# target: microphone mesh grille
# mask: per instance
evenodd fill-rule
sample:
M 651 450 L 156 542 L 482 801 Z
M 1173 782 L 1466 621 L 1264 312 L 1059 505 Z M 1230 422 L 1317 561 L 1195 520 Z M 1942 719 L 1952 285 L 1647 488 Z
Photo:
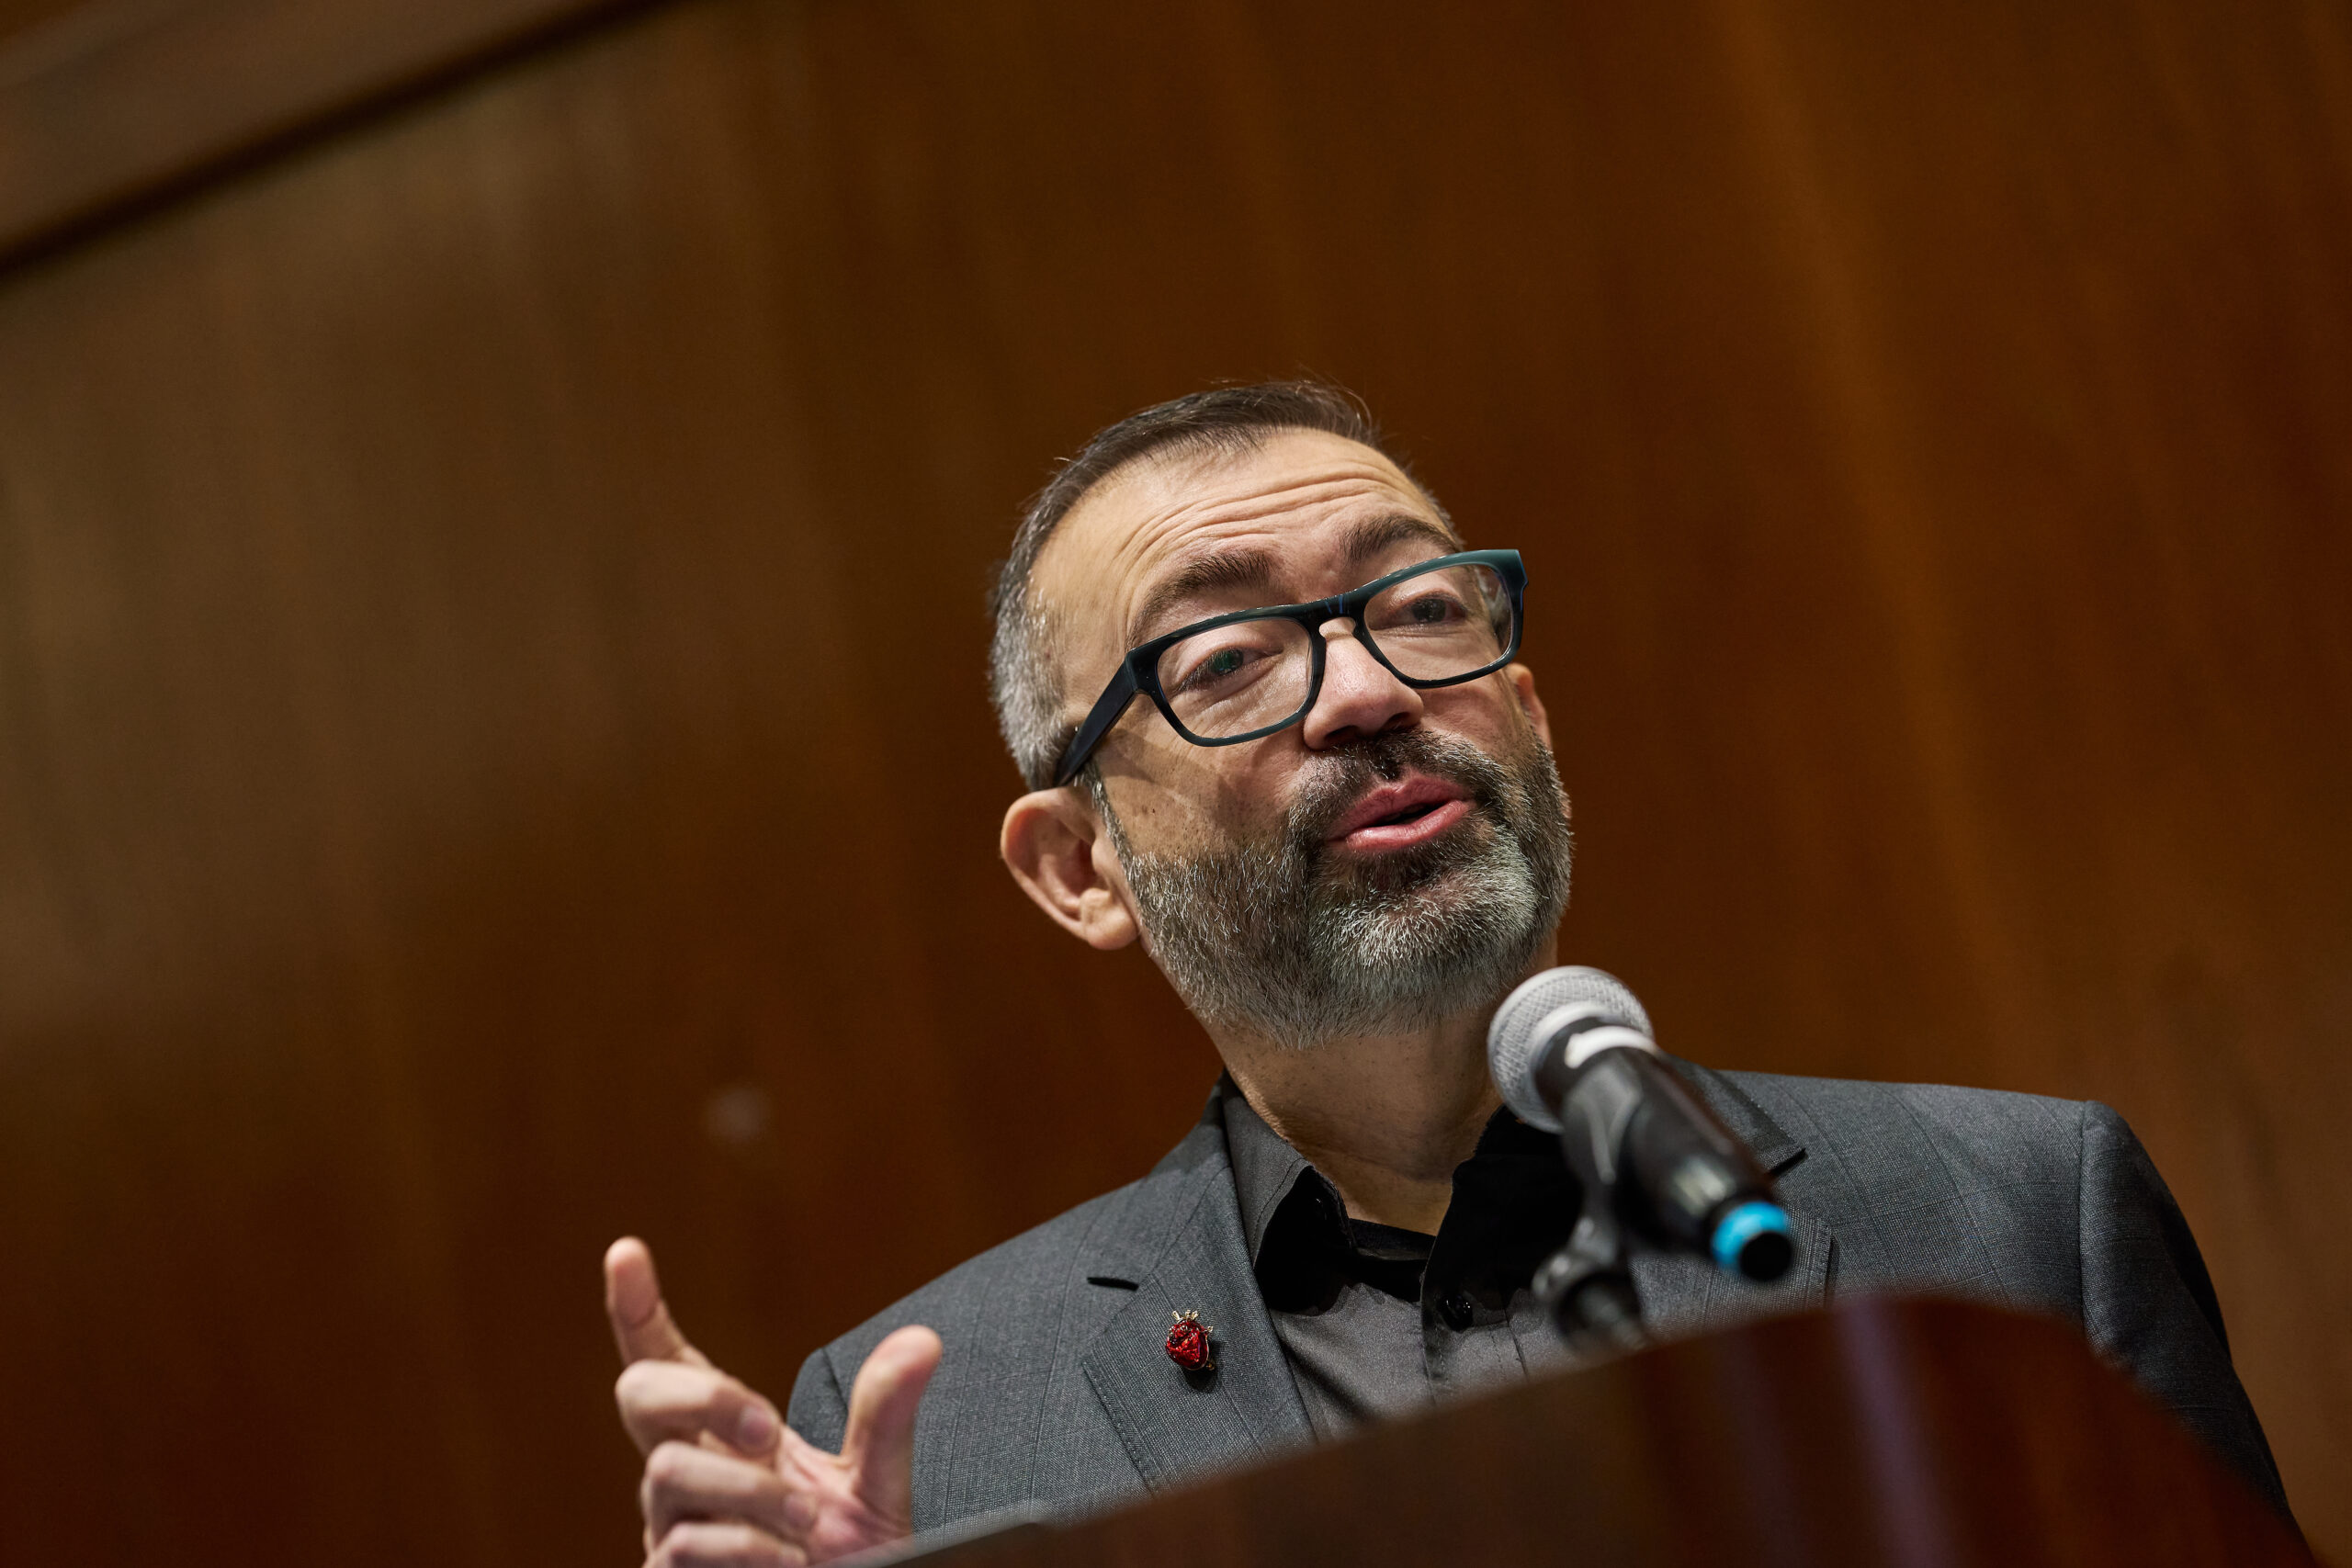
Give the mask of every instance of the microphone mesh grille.
M 1653 1034 L 1647 1014 L 1628 988 L 1605 972 L 1584 966 L 1561 966 L 1530 977 L 1507 997 L 1489 1025 L 1487 1047 L 1490 1074 L 1505 1103 L 1520 1119 L 1546 1131 L 1559 1131 L 1559 1121 L 1535 1087 L 1533 1071 L 1541 1042 L 1534 1037 L 1537 1025 L 1559 1009 L 1574 1005 L 1588 1009 L 1595 1016 Z

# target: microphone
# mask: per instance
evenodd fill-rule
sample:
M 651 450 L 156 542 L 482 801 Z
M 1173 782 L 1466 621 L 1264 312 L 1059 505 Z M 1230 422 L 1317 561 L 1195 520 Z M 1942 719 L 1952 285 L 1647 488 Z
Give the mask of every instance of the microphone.
M 1761 1282 L 1781 1278 L 1795 1258 L 1791 1224 L 1754 1154 L 1664 1065 L 1645 1010 L 1623 984 L 1596 969 L 1566 965 L 1526 980 L 1506 998 L 1489 1025 L 1487 1047 L 1490 1074 L 1506 1104 L 1522 1122 L 1561 1135 L 1565 1157 L 1584 1186 L 1586 1209 L 1569 1246 L 1539 1273 L 1537 1284 L 1568 1333 L 1593 1331 L 1620 1345 L 1638 1344 L 1638 1303 L 1623 1261 L 1625 1232 L 1664 1249 L 1699 1254 L 1726 1272 Z

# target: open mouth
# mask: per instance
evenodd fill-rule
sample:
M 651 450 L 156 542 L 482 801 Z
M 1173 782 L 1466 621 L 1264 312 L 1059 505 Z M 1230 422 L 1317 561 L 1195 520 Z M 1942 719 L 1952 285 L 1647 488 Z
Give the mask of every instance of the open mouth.
M 1335 826 L 1329 841 L 1358 853 L 1380 853 L 1429 841 L 1463 820 L 1474 807 L 1460 785 L 1418 774 L 1371 790 Z

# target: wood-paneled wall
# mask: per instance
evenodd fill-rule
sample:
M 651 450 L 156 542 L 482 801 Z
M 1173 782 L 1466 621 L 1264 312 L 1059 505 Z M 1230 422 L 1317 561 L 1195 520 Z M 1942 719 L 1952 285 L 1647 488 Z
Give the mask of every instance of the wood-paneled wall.
M 116 1563 L 633 1562 L 633 1457 L 611 1420 L 596 1258 L 625 1229 L 653 1239 L 683 1320 L 719 1359 L 781 1395 L 804 1352 L 956 1260 L 1141 1170 L 1192 1119 L 1214 1057 L 1142 959 L 1091 955 L 1033 914 L 994 862 L 995 820 L 1015 787 L 982 700 L 983 587 L 1021 498 L 1097 423 L 1205 380 L 1317 369 L 1364 392 L 1476 541 L 1520 547 L 1532 565 L 1530 654 L 1557 717 L 1583 856 L 1563 954 L 1623 974 L 1676 1048 L 1724 1066 L 1970 1082 L 2112 1101 L 2140 1128 L 2200 1235 L 2292 1496 L 2323 1549 L 2352 1554 L 2352 1281 L 2340 1129 L 2352 1111 L 2352 28 L 2333 6 L 2147 0 L 1899 10 L 1835 0 L 1611 7 L 693 0 L 636 12 L 317 138 L 0 272 L 0 1334 L 14 1352 L 0 1449 L 0 1557 Z

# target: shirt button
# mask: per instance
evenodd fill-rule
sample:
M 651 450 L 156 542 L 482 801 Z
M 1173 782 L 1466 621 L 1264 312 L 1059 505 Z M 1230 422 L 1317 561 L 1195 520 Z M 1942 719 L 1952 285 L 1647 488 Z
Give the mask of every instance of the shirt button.
M 1476 1305 L 1466 1292 L 1457 1291 L 1444 1298 L 1439 1308 L 1440 1314 L 1446 1325 L 1456 1331 L 1464 1330 L 1471 1325 Z

